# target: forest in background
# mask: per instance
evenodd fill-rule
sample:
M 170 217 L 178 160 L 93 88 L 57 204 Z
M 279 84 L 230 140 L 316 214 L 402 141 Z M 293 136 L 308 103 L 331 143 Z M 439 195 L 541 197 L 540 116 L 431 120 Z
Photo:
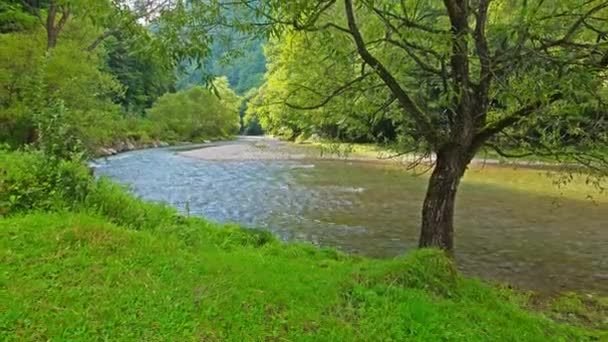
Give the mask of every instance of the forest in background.
M 169 42 L 171 38 L 153 27 L 163 24 L 153 24 L 146 28 L 139 22 L 146 13 L 129 12 L 104 1 L 63 3 L 11 0 L 3 0 L 0 4 L 0 139 L 13 148 L 37 142 L 45 127 L 53 126 L 52 134 L 64 134 L 56 141 L 68 141 L 66 149 L 77 149 L 76 144 L 94 156 L 110 148 L 119 150 L 158 145 L 162 143 L 191 142 L 227 138 L 239 132 L 241 98 L 240 94 L 260 84 L 265 62 L 259 41 L 253 42 L 247 54 L 234 56 L 230 48 L 218 42 L 212 45 L 211 51 L 180 46 Z M 192 58 L 198 53 L 205 54 L 204 67 L 200 62 L 202 58 Z M 48 24 L 51 14 L 56 22 L 51 29 Z M 190 70 L 183 65 L 198 65 L 197 70 Z M 211 75 L 227 75 L 210 81 Z M 235 58 L 238 63 L 226 64 Z

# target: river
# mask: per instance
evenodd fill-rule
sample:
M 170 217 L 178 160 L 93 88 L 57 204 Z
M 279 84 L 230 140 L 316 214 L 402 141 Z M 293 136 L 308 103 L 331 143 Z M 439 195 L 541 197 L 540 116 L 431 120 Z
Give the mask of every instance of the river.
M 278 143 L 264 140 L 253 149 L 251 141 L 240 140 L 185 153 L 173 148 L 133 151 L 97 161 L 96 172 L 129 186 L 136 195 L 148 200 L 166 202 L 188 215 L 198 215 L 217 222 L 235 222 L 244 226 L 268 229 L 285 241 L 307 241 L 320 246 L 332 246 L 344 251 L 374 257 L 394 257 L 416 247 L 419 231 L 420 209 L 426 185 L 426 178 L 390 164 L 366 161 L 321 159 L 312 149 L 283 146 L 280 154 L 261 147 Z M 508 282 L 518 288 L 550 293 L 568 290 L 608 293 L 608 203 L 565 197 L 485 182 L 470 182 L 464 181 L 459 194 L 456 213 L 456 259 L 461 270 L 466 274 L 494 281 Z

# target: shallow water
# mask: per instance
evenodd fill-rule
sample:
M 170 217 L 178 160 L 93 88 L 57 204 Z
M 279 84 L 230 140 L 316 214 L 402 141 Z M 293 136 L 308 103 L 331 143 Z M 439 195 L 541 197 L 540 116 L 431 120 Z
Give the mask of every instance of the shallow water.
M 168 149 L 153 149 L 132 152 L 97 161 L 97 174 L 109 176 L 121 183 L 130 185 L 134 193 L 146 199 L 169 203 L 186 214 L 199 215 L 217 222 L 236 222 L 249 227 L 261 227 L 272 231 L 285 240 L 305 240 L 321 246 L 332 246 L 345 251 L 376 257 L 392 257 L 416 247 L 419 230 L 419 214 L 427 179 L 381 164 L 327 160 L 205 161 L 183 157 Z M 492 280 L 506 281 L 520 288 L 549 292 L 568 290 L 578 290 L 608 293 L 608 205 L 539 195 L 496 186 L 464 183 L 459 195 L 456 218 L 456 257 L 462 272 Z

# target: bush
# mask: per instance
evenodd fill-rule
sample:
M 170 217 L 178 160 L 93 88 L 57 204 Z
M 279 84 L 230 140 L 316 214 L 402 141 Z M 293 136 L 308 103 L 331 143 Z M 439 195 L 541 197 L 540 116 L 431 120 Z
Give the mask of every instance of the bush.
M 238 98 L 228 87 L 219 87 L 220 98 L 210 91 L 201 87 L 194 87 L 187 90 L 172 94 L 166 94 L 161 97 L 148 112 L 148 117 L 155 125 L 151 135 L 164 140 L 173 141 L 177 140 L 198 141 L 206 139 L 227 137 L 237 132 L 239 119 L 238 108 Z
M 63 208 L 72 208 L 83 200 L 93 185 L 93 180 L 87 167 L 77 161 L 65 161 L 46 156 L 40 152 L 9 152 L 0 150 L 0 215 L 6 215 L 34 209 L 47 210 L 55 210 Z
M 80 161 L 69 161 L 46 155 L 39 151 L 26 151 L 10 152 L 0 149 L 0 214 L 4 216 L 32 210 L 73 210 L 94 211 L 104 216 L 115 223 L 135 229 L 155 229 L 161 226 L 170 226 L 183 219 L 176 210 L 165 205 L 146 202 L 131 195 L 121 186 L 117 185 L 106 179 L 94 180 L 89 169 Z
M 0 35 L 0 123 L 0 140 L 9 142 L 15 147 L 36 141 L 38 126 L 54 119 L 48 115 L 57 113 L 54 104 L 61 102 L 65 108 L 61 120 L 68 123 L 73 137 L 76 137 L 91 150 L 114 141 L 121 132 L 121 122 L 120 107 L 111 101 L 123 97 L 124 90 L 120 83 L 111 75 L 101 70 L 103 56 L 85 51 L 78 41 L 83 38 L 80 34 L 77 39 L 66 38 L 49 54 L 44 48 L 46 38 L 43 30 L 35 30 L 30 32 L 14 33 Z

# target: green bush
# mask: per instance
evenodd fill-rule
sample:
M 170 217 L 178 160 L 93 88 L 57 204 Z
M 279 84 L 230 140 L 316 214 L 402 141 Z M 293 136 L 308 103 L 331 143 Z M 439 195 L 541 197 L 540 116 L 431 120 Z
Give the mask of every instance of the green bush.
M 122 187 L 106 179 L 95 181 L 89 169 L 80 161 L 70 161 L 47 155 L 40 151 L 23 151 L 11 152 L 0 150 L 0 213 L 6 215 L 33 210 L 59 210 L 63 209 L 91 211 L 98 212 L 112 221 L 122 225 L 137 229 L 156 228 L 162 225 L 174 223 L 178 215 L 176 210 L 160 204 L 149 203 L 132 196 Z
M 171 141 L 198 141 L 206 139 L 227 137 L 238 132 L 239 119 L 238 108 L 240 99 L 228 87 L 226 82 L 219 80 L 216 85 L 218 89 L 219 97 L 211 91 L 197 86 L 181 92 L 170 94 L 166 94 L 159 98 L 148 112 L 148 119 L 155 124 L 150 135 L 160 139 Z
M 40 152 L 9 152 L 0 150 L 0 215 L 7 215 L 34 209 L 47 210 L 54 210 L 64 208 L 72 208 L 83 200 L 93 185 L 93 180 L 88 169 L 81 162 L 60 160 L 46 156 Z
M 62 120 L 69 124 L 72 136 L 76 137 L 90 149 L 111 143 L 120 138 L 122 123 L 119 106 L 111 100 L 123 98 L 124 88 L 112 75 L 102 70 L 103 56 L 85 51 L 78 41 L 84 38 L 79 33 L 78 38 L 64 36 L 60 43 L 50 54 L 44 49 L 46 37 L 43 30 L 34 30 L 30 32 L 4 34 L 0 35 L 0 123 L 0 141 L 7 141 L 16 147 L 36 141 L 38 127 L 53 120 L 52 115 L 57 114 L 53 105 L 60 102 L 69 110 L 64 110 Z

